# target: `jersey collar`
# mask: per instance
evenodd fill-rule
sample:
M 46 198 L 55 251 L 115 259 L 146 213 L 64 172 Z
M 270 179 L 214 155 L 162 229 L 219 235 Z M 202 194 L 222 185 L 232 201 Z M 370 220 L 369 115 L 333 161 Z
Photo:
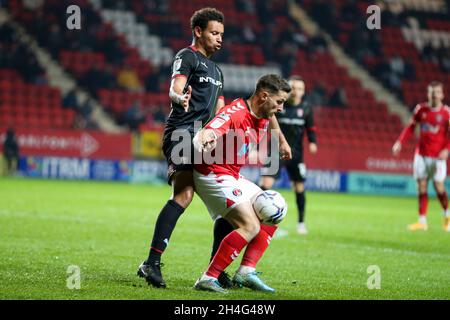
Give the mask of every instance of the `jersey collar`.
M 247 99 L 249 99 L 249 97 L 244 99 L 243 99 L 245 104 L 251 115 L 257 119 L 261 119 L 261 117 L 259 117 L 254 113 L 249 105 L 248 106 Z

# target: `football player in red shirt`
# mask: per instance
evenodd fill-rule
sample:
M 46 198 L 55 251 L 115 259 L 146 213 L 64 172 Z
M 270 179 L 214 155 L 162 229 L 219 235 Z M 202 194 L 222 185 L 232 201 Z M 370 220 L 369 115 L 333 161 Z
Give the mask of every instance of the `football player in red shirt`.
M 208 268 L 195 284 L 194 289 L 221 292 L 226 292 L 219 283 L 217 278 L 239 255 L 242 249 L 246 247 L 241 264 L 233 279 L 236 284 L 267 292 L 276 291 L 268 286 L 258 277 L 255 267 L 265 251 L 277 227 L 273 225 L 261 224 L 253 208 L 252 204 L 257 195 L 262 192 L 261 188 L 240 175 L 240 169 L 245 163 L 252 145 L 256 145 L 260 143 L 266 132 L 269 125 L 269 119 L 277 112 L 281 111 L 291 89 L 287 81 L 277 75 L 270 74 L 262 77 L 258 80 L 255 91 L 249 99 L 236 99 L 230 104 L 222 108 L 216 116 L 201 130 L 196 134 L 193 140 L 194 148 L 198 151 L 204 151 L 200 155 L 203 161 L 194 165 L 194 181 L 196 191 L 207 207 L 212 219 L 224 218 L 235 228 L 222 241 Z M 214 161 L 207 161 L 213 157 Z
M 394 155 L 399 155 L 403 142 L 411 136 L 415 129 L 416 125 L 420 125 L 420 138 L 415 152 L 413 165 L 414 175 L 418 185 L 419 215 L 419 221 L 408 226 L 408 229 L 412 231 L 421 230 L 427 230 L 428 226 L 426 218 L 428 199 L 427 188 L 429 179 L 433 179 L 436 192 L 439 200 L 444 211 L 444 230 L 450 233 L 450 214 L 448 208 L 448 198 L 444 183 L 446 178 L 447 170 L 446 162 L 449 154 L 450 147 L 449 132 L 450 110 L 448 106 L 443 104 L 444 95 L 442 82 L 433 81 L 428 86 L 428 102 L 421 103 L 417 105 L 409 124 L 402 132 L 393 146 L 392 150 Z

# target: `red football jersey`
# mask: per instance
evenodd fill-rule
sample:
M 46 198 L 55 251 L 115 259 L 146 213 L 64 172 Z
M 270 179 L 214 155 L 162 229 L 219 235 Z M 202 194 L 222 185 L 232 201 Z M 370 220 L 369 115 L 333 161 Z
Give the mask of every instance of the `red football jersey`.
M 218 138 L 216 147 L 210 154 L 210 158 L 205 152 L 203 155 L 203 162 L 194 166 L 197 171 L 205 175 L 207 175 L 212 172 L 218 176 L 223 175 L 229 175 L 233 176 L 237 179 L 239 176 L 240 169 L 247 161 L 249 151 L 252 146 L 259 144 L 262 139 L 266 134 L 269 123 L 269 119 L 258 118 L 254 115 L 250 108 L 244 99 L 240 98 L 233 101 L 232 103 L 221 108 L 218 113 L 204 128 L 213 129 Z M 213 164 L 207 158 L 216 160 Z
M 432 108 L 426 103 L 421 103 L 416 106 L 413 116 L 413 122 L 410 126 L 413 128 L 406 128 L 400 138 L 401 143 L 406 139 L 408 135 L 406 130 L 413 131 L 417 123 L 420 127 L 420 136 L 418 144 L 417 151 L 420 155 L 430 157 L 437 157 L 442 150 L 448 147 L 449 141 L 448 137 L 449 133 L 450 109 L 446 104 L 441 107 L 436 109 Z

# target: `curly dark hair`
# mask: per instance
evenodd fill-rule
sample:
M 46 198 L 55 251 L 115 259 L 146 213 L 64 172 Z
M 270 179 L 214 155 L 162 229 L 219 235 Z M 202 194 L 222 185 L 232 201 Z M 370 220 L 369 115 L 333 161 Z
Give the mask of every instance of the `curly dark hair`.
M 202 30 L 206 29 L 207 26 L 209 21 L 217 21 L 223 24 L 224 24 L 224 17 L 223 13 L 218 10 L 214 8 L 208 7 L 195 11 L 190 20 L 191 28 L 193 31 L 195 27 L 199 26 Z

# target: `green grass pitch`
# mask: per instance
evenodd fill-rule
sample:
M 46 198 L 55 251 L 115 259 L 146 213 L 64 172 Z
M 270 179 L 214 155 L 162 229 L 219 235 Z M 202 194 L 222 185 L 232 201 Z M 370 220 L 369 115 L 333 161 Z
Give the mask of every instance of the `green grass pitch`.
M 450 234 L 443 232 L 441 210 L 437 201 L 432 199 L 429 206 L 429 228 L 427 232 L 411 233 L 406 230 L 406 224 L 416 221 L 416 198 L 351 195 L 307 192 L 307 220 L 310 234 L 305 237 L 298 236 L 294 231 L 297 217 L 294 194 L 290 190 L 282 191 L 290 207 L 287 218 L 279 226 L 289 232 L 287 236 L 274 239 L 258 267 L 263 279 L 278 291 L 274 294 L 264 294 L 245 289 L 232 290 L 228 295 L 194 291 L 191 286 L 208 265 L 212 236 L 212 221 L 198 196 L 179 221 L 163 259 L 163 271 L 168 289 L 154 289 L 136 276 L 137 267 L 147 254 L 157 214 L 170 195 L 170 187 L 114 183 L 10 179 L 2 178 L 0 182 L 0 299 L 168 299 L 172 300 L 197 299 L 228 299 L 232 300 L 263 299 L 297 300 L 302 299 L 450 299 Z M 67 288 L 68 267 L 72 265 L 79 266 L 81 276 L 80 289 Z M 367 269 L 374 264 L 380 268 L 380 289 L 368 289 L 368 279 L 374 274 Z M 239 265 L 236 261 L 227 269 L 232 273 Z

